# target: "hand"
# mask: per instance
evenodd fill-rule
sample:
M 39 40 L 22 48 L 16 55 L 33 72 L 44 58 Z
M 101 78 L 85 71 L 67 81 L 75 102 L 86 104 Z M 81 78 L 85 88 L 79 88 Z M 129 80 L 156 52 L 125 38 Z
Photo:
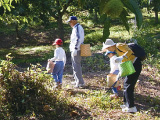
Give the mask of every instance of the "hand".
M 129 52 L 128 51 L 123 55 L 123 59 L 125 56 L 128 60 L 128 57 L 125 55 Z
M 73 52 L 72 50 L 72 56 L 77 56 L 77 52 L 76 48 Z
M 115 63 L 119 63 L 122 62 L 123 58 L 123 56 L 119 56 L 121 57 L 117 57 L 115 60 Z

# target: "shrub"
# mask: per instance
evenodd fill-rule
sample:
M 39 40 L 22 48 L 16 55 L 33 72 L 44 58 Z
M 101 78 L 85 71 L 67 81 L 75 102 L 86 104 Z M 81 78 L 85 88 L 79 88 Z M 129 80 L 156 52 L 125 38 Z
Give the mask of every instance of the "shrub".
M 2 60 L 0 66 L 0 96 L 0 118 L 3 119 L 18 119 L 20 115 L 21 116 L 26 115 L 33 116 L 37 118 L 50 119 L 64 119 L 66 114 L 68 113 L 69 107 L 69 103 L 66 98 L 63 97 L 65 96 L 59 95 L 60 91 L 54 90 L 51 91 L 52 83 L 52 79 L 50 75 L 45 73 L 46 72 L 42 71 L 41 65 L 37 64 L 38 65 L 31 65 L 31 67 L 26 70 L 28 71 L 20 72 L 16 70 L 16 65 L 11 62 L 12 57 L 11 57 L 7 55 L 7 60 Z
M 98 45 L 96 44 L 102 42 L 102 32 L 100 31 L 97 32 L 93 32 L 89 34 L 88 33 L 85 37 L 84 43 L 87 43 L 91 45 L 91 46 Z
M 134 33 L 134 37 L 133 38 L 137 40 L 138 44 L 142 46 L 145 50 L 148 56 L 157 56 L 158 50 L 158 46 L 159 42 L 156 38 L 152 37 L 152 31 L 151 27 L 152 28 L 151 26 L 147 24 L 143 24 L 141 29 L 139 30 L 135 29 Z
M 94 54 L 90 57 L 83 58 L 82 63 L 82 67 L 83 71 L 93 72 L 94 70 L 94 72 L 97 71 L 109 70 L 109 64 L 107 64 L 103 55 L 104 54 Z

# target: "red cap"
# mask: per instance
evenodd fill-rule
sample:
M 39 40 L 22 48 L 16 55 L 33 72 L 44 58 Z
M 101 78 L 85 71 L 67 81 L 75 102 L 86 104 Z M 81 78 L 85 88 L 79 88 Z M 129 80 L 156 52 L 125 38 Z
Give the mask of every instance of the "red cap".
M 51 45 L 62 45 L 63 43 L 63 41 L 59 38 L 57 39 L 56 39 L 54 43 Z

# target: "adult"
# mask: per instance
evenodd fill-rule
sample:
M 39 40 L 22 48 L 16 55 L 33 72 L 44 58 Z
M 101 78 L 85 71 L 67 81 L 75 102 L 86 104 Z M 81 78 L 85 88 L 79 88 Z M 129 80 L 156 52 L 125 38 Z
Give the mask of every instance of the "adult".
M 77 22 L 77 17 L 75 16 L 70 16 L 68 20 L 67 21 L 72 28 L 72 32 L 70 38 L 70 44 L 69 46 L 71 54 L 72 67 L 73 69 L 73 74 L 75 81 L 70 84 L 74 84 L 75 86 L 75 88 L 82 87 L 84 86 L 84 81 L 82 77 L 81 59 L 80 50 L 80 46 L 84 41 L 84 30 L 82 26 Z
M 107 42 L 103 43 L 103 47 L 102 50 L 105 51 L 107 50 L 112 51 L 117 53 L 119 57 L 114 61 L 118 62 L 122 62 L 129 61 L 129 60 L 133 62 L 133 65 L 136 71 L 136 72 L 130 75 L 125 77 L 124 82 L 124 88 L 123 97 L 124 105 L 119 106 L 121 107 L 123 112 L 137 112 L 137 109 L 134 103 L 134 91 L 135 85 L 141 72 L 142 68 L 141 60 L 134 55 L 133 51 L 129 48 L 127 44 L 123 43 L 115 43 L 110 39 L 106 39 L 106 41 Z

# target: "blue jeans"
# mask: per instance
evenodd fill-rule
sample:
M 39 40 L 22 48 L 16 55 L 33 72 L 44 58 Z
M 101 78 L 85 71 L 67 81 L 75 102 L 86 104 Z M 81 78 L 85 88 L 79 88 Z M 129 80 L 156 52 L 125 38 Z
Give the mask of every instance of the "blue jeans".
M 54 67 L 52 75 L 53 75 L 53 79 L 55 80 L 55 82 L 63 83 L 62 82 L 63 73 L 64 65 L 63 61 L 56 61 L 55 63 L 55 67 Z
M 117 87 L 113 87 L 112 90 L 114 94 L 118 94 Z
M 113 87 L 112 90 L 114 94 L 118 94 L 117 87 Z M 120 70 L 117 70 L 112 73 L 118 75 L 119 71 Z

